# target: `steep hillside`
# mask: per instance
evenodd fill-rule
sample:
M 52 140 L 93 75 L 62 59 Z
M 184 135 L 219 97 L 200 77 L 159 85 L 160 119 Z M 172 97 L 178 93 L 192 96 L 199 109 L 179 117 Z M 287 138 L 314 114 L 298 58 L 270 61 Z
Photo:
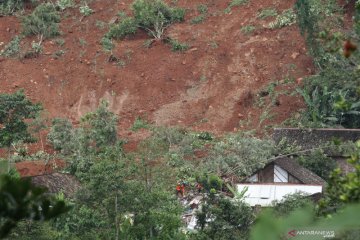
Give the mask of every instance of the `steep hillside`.
M 171 51 L 171 47 L 161 42 L 154 42 L 149 49 L 144 46 L 144 42 L 150 38 L 145 32 L 140 31 L 134 36 L 117 42 L 113 54 L 122 60 L 116 64 L 108 61 L 110 54 L 103 51 L 100 40 L 108 30 L 108 23 L 115 21 L 116 14 L 120 11 L 125 11 L 130 14 L 131 0 L 120 1 L 110 0 L 104 1 L 96 0 L 89 3 L 89 7 L 95 12 L 84 18 L 77 7 L 65 10 L 62 14 L 61 25 L 62 35 L 56 38 L 43 41 L 43 52 L 39 57 L 30 59 L 0 58 L 0 92 L 12 92 L 23 87 L 32 100 L 42 102 L 51 117 L 60 116 L 77 121 L 83 114 L 96 108 L 100 99 L 108 100 L 112 110 L 120 116 L 120 126 L 128 128 L 138 115 L 160 125 L 184 125 L 199 130 L 206 130 L 216 132 L 231 131 L 235 128 L 261 127 L 265 124 L 280 123 L 301 107 L 302 103 L 300 99 L 286 95 L 280 96 L 274 105 L 267 108 L 259 108 L 259 92 L 273 82 L 291 83 L 282 88 L 293 88 L 298 79 L 312 72 L 312 62 L 306 53 L 305 45 L 296 24 L 276 29 L 268 28 L 269 23 L 275 20 L 275 17 L 261 18 L 257 16 L 263 9 L 274 8 L 279 14 L 293 6 L 294 1 L 269 0 L 265 1 L 251 1 L 241 6 L 234 6 L 231 11 L 224 11 L 231 0 L 214 1 L 184 0 L 177 1 L 177 5 L 186 8 L 186 21 L 168 27 L 166 35 L 191 45 L 187 51 L 180 53 Z M 7 43 L 17 34 L 21 32 L 20 19 L 14 16 L 0 17 L 0 42 Z M 208 8 L 207 16 L 201 23 L 193 24 L 193 18 L 199 15 L 197 8 L 199 4 L 206 4 Z M 24 47 L 34 39 L 27 37 L 23 42 Z

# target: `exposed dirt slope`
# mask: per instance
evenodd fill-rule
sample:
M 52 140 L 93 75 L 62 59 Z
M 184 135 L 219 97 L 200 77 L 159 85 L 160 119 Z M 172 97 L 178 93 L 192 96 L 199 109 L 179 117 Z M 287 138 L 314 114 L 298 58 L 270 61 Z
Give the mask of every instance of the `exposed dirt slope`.
M 217 132 L 229 131 L 246 126 L 239 124 L 240 120 L 247 121 L 250 127 L 263 127 L 259 123 L 263 111 L 253 104 L 256 100 L 258 91 L 271 82 L 289 77 L 296 79 L 309 74 L 312 68 L 311 59 L 307 56 L 303 39 L 295 25 L 273 30 L 263 27 L 275 19 L 258 20 L 257 14 L 262 8 L 274 7 L 280 12 L 293 6 L 294 1 L 267 0 L 263 1 L 250 0 L 246 6 L 234 7 L 230 14 L 223 13 L 230 0 L 213 1 L 179 0 L 178 5 L 187 8 L 186 22 L 169 27 L 167 34 L 191 45 L 190 49 L 184 53 L 173 53 L 170 47 L 160 42 L 153 44 L 151 48 L 146 48 L 142 45 L 149 37 L 140 31 L 136 36 L 116 43 L 115 55 L 124 58 L 123 67 L 107 62 L 109 54 L 104 52 L 99 42 L 108 27 L 101 29 L 99 20 L 108 23 L 121 10 L 129 11 L 130 1 L 97 0 L 88 5 L 96 12 L 90 16 L 82 18 L 77 8 L 67 10 L 62 16 L 61 26 L 63 34 L 59 38 L 66 40 L 63 46 L 56 45 L 55 40 L 45 40 L 44 51 L 40 57 L 32 59 L 0 59 L 0 92 L 10 92 L 23 87 L 31 99 L 42 102 L 51 116 L 69 117 L 75 122 L 83 114 L 96 108 L 100 99 L 104 98 L 110 102 L 111 109 L 119 115 L 123 129 L 129 127 L 137 116 L 143 116 L 157 124 L 182 125 L 189 126 L 195 129 Z M 303 105 L 299 99 L 282 95 L 275 107 L 271 108 L 272 118 L 262 124 L 280 123 Z M 21 31 L 19 20 L 15 17 L 1 17 L 0 22 L 0 42 L 6 43 L 15 35 Z M 190 20 L 197 15 L 196 6 L 201 3 L 209 5 L 209 15 L 205 21 L 199 24 L 191 24 Z M 251 34 L 243 34 L 241 27 L 252 24 L 257 29 Z M 66 54 L 56 59 L 53 54 L 59 50 L 64 50 Z M 33 39 L 27 38 L 28 43 Z

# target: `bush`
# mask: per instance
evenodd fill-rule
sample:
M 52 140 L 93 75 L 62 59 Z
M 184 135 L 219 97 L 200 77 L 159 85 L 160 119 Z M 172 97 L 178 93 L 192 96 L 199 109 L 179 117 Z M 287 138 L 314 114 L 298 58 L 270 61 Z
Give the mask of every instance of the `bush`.
M 11 15 L 15 12 L 19 10 L 23 9 L 24 5 L 24 0 L 4 0 L 0 1 L 0 16 L 3 15 Z
M 122 39 L 129 35 L 132 35 L 136 33 L 137 29 L 137 24 L 134 18 L 129 17 L 125 17 L 119 24 L 113 25 L 111 26 L 109 31 L 106 35 L 107 38 L 114 39 Z
M 296 15 L 293 10 L 294 9 L 288 9 L 284 11 L 279 15 L 278 15 L 275 21 L 270 23 L 269 26 L 269 28 L 274 29 L 280 28 L 294 24 L 296 21 Z
M 169 43 L 171 46 L 172 51 L 176 52 L 177 51 L 186 51 L 189 47 L 189 45 L 185 43 L 182 43 L 177 40 L 173 39 L 171 39 L 170 38 Z
M 273 203 L 272 204 L 276 215 L 279 216 L 286 216 L 288 215 L 295 210 L 303 208 L 312 204 L 311 200 L 304 193 L 300 192 L 297 193 L 285 195 L 283 199 L 280 201 L 273 201 Z
M 233 7 L 235 7 L 247 4 L 248 2 L 248 0 L 232 0 L 229 4 L 227 8 L 225 10 L 226 14 L 227 13 L 231 11 Z
M 192 19 L 191 18 L 191 23 L 194 24 L 198 24 L 202 22 L 206 19 L 206 15 L 204 14 L 200 14 L 202 15 L 197 16 Z
M 68 8 L 74 7 L 75 5 L 75 4 L 74 0 L 58 0 L 56 3 L 57 7 L 62 11 Z
M 44 3 L 35 8 L 35 9 L 31 14 L 27 16 L 22 18 L 23 33 L 26 35 L 38 35 L 47 38 L 56 36 L 60 34 L 59 29 L 60 15 L 56 10 L 54 5 L 50 3 Z
M 20 48 L 21 38 L 19 36 L 15 36 L 4 48 L 4 49 L 0 51 L 0 56 L 10 57 L 14 56 L 20 52 Z
M 268 9 L 263 9 L 258 13 L 257 17 L 260 19 L 265 19 L 269 17 L 273 17 L 277 16 L 277 12 L 276 9 L 272 8 L 266 8 Z
M 87 16 L 91 15 L 94 11 L 87 5 L 82 5 L 84 6 L 80 6 L 79 9 L 80 13 L 85 16 Z
M 256 29 L 255 26 L 249 25 L 247 25 L 241 28 L 241 32 L 245 34 L 250 34 Z
M 122 39 L 129 35 L 135 34 L 138 28 L 141 28 L 148 32 L 150 35 L 157 39 L 161 39 L 166 28 L 172 23 L 184 21 L 185 10 L 180 8 L 170 8 L 167 4 L 160 0 L 135 0 L 132 5 L 133 17 L 127 17 L 123 19 L 120 23 L 111 27 L 109 32 L 105 36 L 109 38 Z

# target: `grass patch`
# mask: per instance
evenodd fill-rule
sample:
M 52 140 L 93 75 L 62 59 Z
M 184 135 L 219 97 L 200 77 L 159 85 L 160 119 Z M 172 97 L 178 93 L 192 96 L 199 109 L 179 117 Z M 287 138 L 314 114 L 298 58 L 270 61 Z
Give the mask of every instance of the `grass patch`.
M 233 0 L 227 5 L 229 6 L 225 9 L 225 13 L 227 13 L 231 12 L 232 8 L 235 7 L 241 6 L 247 4 L 249 0 Z
M 193 24 L 197 24 L 201 23 L 206 19 L 206 15 L 202 14 L 200 15 L 199 15 L 195 17 L 192 19 L 191 18 L 191 23 Z
M 188 48 L 189 50 L 189 45 L 186 43 L 182 43 L 179 41 L 175 39 L 171 39 L 170 38 L 169 43 L 171 47 L 171 50 L 175 52 L 182 52 L 187 50 Z
M 131 128 L 129 129 L 135 132 L 141 129 L 149 129 L 150 127 L 150 126 L 146 121 L 139 117 L 137 117 L 134 122 Z
M 257 18 L 261 19 L 265 19 L 270 17 L 274 17 L 277 16 L 277 10 L 274 8 L 265 8 L 267 9 L 262 9 L 259 13 L 258 11 Z
M 254 28 L 256 27 L 251 25 L 247 25 L 241 28 L 241 32 L 245 34 L 250 34 L 254 32 L 256 28 Z

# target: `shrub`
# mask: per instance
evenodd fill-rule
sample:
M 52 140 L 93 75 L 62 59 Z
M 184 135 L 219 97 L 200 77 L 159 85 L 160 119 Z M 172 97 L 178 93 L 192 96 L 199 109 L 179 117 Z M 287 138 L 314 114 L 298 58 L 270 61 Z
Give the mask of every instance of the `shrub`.
M 21 9 L 23 9 L 24 4 L 24 0 L 2 0 L 0 3 L 0 16 L 3 15 L 11 15 L 15 12 Z
M 178 22 L 184 21 L 185 10 L 180 8 L 170 8 L 167 4 L 160 0 L 135 0 L 132 5 L 133 17 L 126 17 L 118 24 L 111 27 L 109 32 L 105 36 L 109 38 L 122 39 L 129 35 L 135 34 L 138 28 L 141 28 L 148 32 L 150 35 L 157 39 L 161 39 L 166 28 L 173 23 Z
M 20 48 L 21 38 L 19 36 L 15 36 L 4 48 L 4 49 L 0 51 L 0 56 L 10 57 L 14 56 L 20 52 Z
M 280 28 L 294 24 L 296 21 L 296 15 L 293 10 L 294 9 L 288 9 L 284 11 L 279 15 L 278 15 L 275 21 L 270 23 L 269 26 L 269 28 L 273 29 Z
M 53 4 L 49 3 L 44 3 L 35 8 L 35 9 L 31 14 L 27 16 L 22 18 L 23 33 L 26 35 L 38 35 L 47 38 L 56 36 L 60 34 L 59 29 L 60 15 L 56 10 Z
M 206 19 L 206 15 L 202 14 L 201 15 L 194 17 L 191 21 L 192 24 L 198 24 L 202 22 Z
M 57 0 L 56 5 L 61 11 L 66 10 L 64 9 L 70 8 L 75 6 L 75 2 L 72 0 Z
M 139 27 L 144 29 L 150 33 L 153 37 L 158 39 L 162 38 L 165 29 L 171 24 L 176 22 L 180 22 L 184 20 L 185 10 L 180 8 L 172 8 L 160 0 L 149 0 L 151 1 L 143 0 L 135 0 L 132 6 L 134 17 Z
M 228 5 L 228 6 L 225 10 L 225 12 L 230 12 L 233 7 L 244 5 L 248 3 L 248 0 L 232 0 Z
M 111 39 L 106 37 L 104 37 L 101 39 L 101 43 L 104 50 L 107 51 L 111 52 L 114 47 L 114 45 Z
M 118 39 L 122 39 L 129 35 L 132 35 L 136 33 L 137 29 L 137 25 L 135 19 L 130 17 L 127 17 L 124 19 L 119 23 L 111 26 L 109 31 L 106 35 L 107 38 Z
M 277 12 L 276 9 L 272 8 L 268 8 L 266 9 L 262 9 L 257 15 L 258 18 L 261 19 L 265 19 L 269 17 L 272 17 L 277 16 Z
M 249 25 L 247 25 L 241 28 L 241 32 L 245 34 L 249 34 L 251 33 L 256 29 L 255 26 Z
M 171 46 L 172 51 L 176 52 L 179 51 L 186 51 L 189 47 L 189 45 L 185 43 L 182 43 L 175 39 L 171 39 L 170 38 L 169 43 Z
M 197 10 L 200 14 L 204 14 L 208 13 L 208 8 L 205 4 L 201 4 L 197 6 Z
M 139 117 L 137 117 L 134 122 L 132 128 L 131 126 L 131 130 L 135 132 L 139 130 L 140 129 L 148 129 L 150 127 L 148 123 L 146 121 Z
M 87 16 L 91 15 L 94 11 L 87 5 L 86 4 L 84 5 L 79 7 L 79 10 L 82 15 Z
M 312 205 L 311 199 L 307 197 L 307 195 L 301 192 L 297 192 L 297 193 L 285 195 L 283 199 L 280 201 L 273 201 L 272 205 L 273 205 L 275 213 L 278 216 L 286 216 L 288 215 L 295 210 L 303 208 L 307 206 Z

